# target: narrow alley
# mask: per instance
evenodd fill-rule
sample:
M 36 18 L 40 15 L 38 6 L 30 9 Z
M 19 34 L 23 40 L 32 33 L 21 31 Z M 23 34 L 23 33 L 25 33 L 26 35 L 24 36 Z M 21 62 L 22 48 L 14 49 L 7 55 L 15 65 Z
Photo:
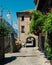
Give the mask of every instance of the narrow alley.
M 49 61 L 45 58 L 44 54 L 37 50 L 37 48 L 32 47 L 28 47 L 26 48 L 22 48 L 19 52 L 15 53 L 11 53 L 5 54 L 5 56 L 4 65 L 50 65 L 50 63 L 46 63 L 46 61 Z

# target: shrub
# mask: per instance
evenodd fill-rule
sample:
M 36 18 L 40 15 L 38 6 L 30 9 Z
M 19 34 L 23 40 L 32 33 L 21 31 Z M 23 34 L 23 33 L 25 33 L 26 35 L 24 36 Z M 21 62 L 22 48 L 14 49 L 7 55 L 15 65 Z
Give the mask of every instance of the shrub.
M 5 36 L 6 35 L 10 32 L 12 31 L 12 29 L 7 27 L 7 25 L 3 22 L 4 23 L 0 23 L 0 34 Z

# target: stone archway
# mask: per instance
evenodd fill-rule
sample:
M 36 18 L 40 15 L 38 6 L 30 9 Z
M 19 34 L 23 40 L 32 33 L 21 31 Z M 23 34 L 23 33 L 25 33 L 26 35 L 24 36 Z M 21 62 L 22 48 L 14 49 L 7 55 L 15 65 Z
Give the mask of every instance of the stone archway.
M 30 36 L 26 38 L 26 46 L 31 47 L 36 47 L 36 45 L 35 38 L 31 36 Z
M 33 40 L 34 44 L 35 42 L 34 47 L 38 47 L 38 36 L 33 34 L 30 34 L 26 36 L 26 40 L 29 36 L 30 37 L 34 38 L 34 42 Z

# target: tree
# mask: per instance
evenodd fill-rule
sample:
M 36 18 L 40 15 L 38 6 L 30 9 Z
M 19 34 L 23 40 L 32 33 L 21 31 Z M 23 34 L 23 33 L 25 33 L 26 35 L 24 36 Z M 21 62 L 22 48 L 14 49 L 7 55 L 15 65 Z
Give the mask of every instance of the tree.
M 0 22 L 0 34 L 3 35 L 4 33 L 4 36 L 8 34 L 8 33 L 12 31 L 12 28 L 8 28 L 6 24 L 4 23 L 6 22 L 2 22 L 1 24 Z
M 52 12 L 48 13 L 47 15 L 43 15 L 40 11 L 33 11 L 32 14 L 32 19 L 30 25 L 30 33 L 36 34 L 35 33 L 39 35 L 40 32 L 45 32 L 46 33 L 47 31 L 47 38 L 45 46 L 46 54 L 48 58 L 52 58 Z
M 47 18 L 46 19 L 43 27 L 43 31 L 46 32 L 46 31 L 50 33 L 52 32 L 52 12 L 47 14 Z
M 46 53 L 48 58 L 52 58 L 52 12 L 51 12 L 47 14 L 47 17 L 44 24 L 43 29 L 44 32 L 47 32 L 47 36 L 46 47 Z
M 35 33 L 38 34 L 42 31 L 42 27 L 43 27 L 46 16 L 44 15 L 39 11 L 33 11 L 32 14 L 32 19 L 30 25 L 30 33 L 34 33 L 35 35 Z

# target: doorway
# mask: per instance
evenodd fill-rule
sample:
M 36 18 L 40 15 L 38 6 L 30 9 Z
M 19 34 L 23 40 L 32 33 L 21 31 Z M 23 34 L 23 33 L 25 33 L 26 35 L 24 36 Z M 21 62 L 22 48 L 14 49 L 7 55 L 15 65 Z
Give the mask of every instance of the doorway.
M 35 38 L 31 36 L 30 36 L 26 38 L 26 47 L 36 47 L 36 45 Z

